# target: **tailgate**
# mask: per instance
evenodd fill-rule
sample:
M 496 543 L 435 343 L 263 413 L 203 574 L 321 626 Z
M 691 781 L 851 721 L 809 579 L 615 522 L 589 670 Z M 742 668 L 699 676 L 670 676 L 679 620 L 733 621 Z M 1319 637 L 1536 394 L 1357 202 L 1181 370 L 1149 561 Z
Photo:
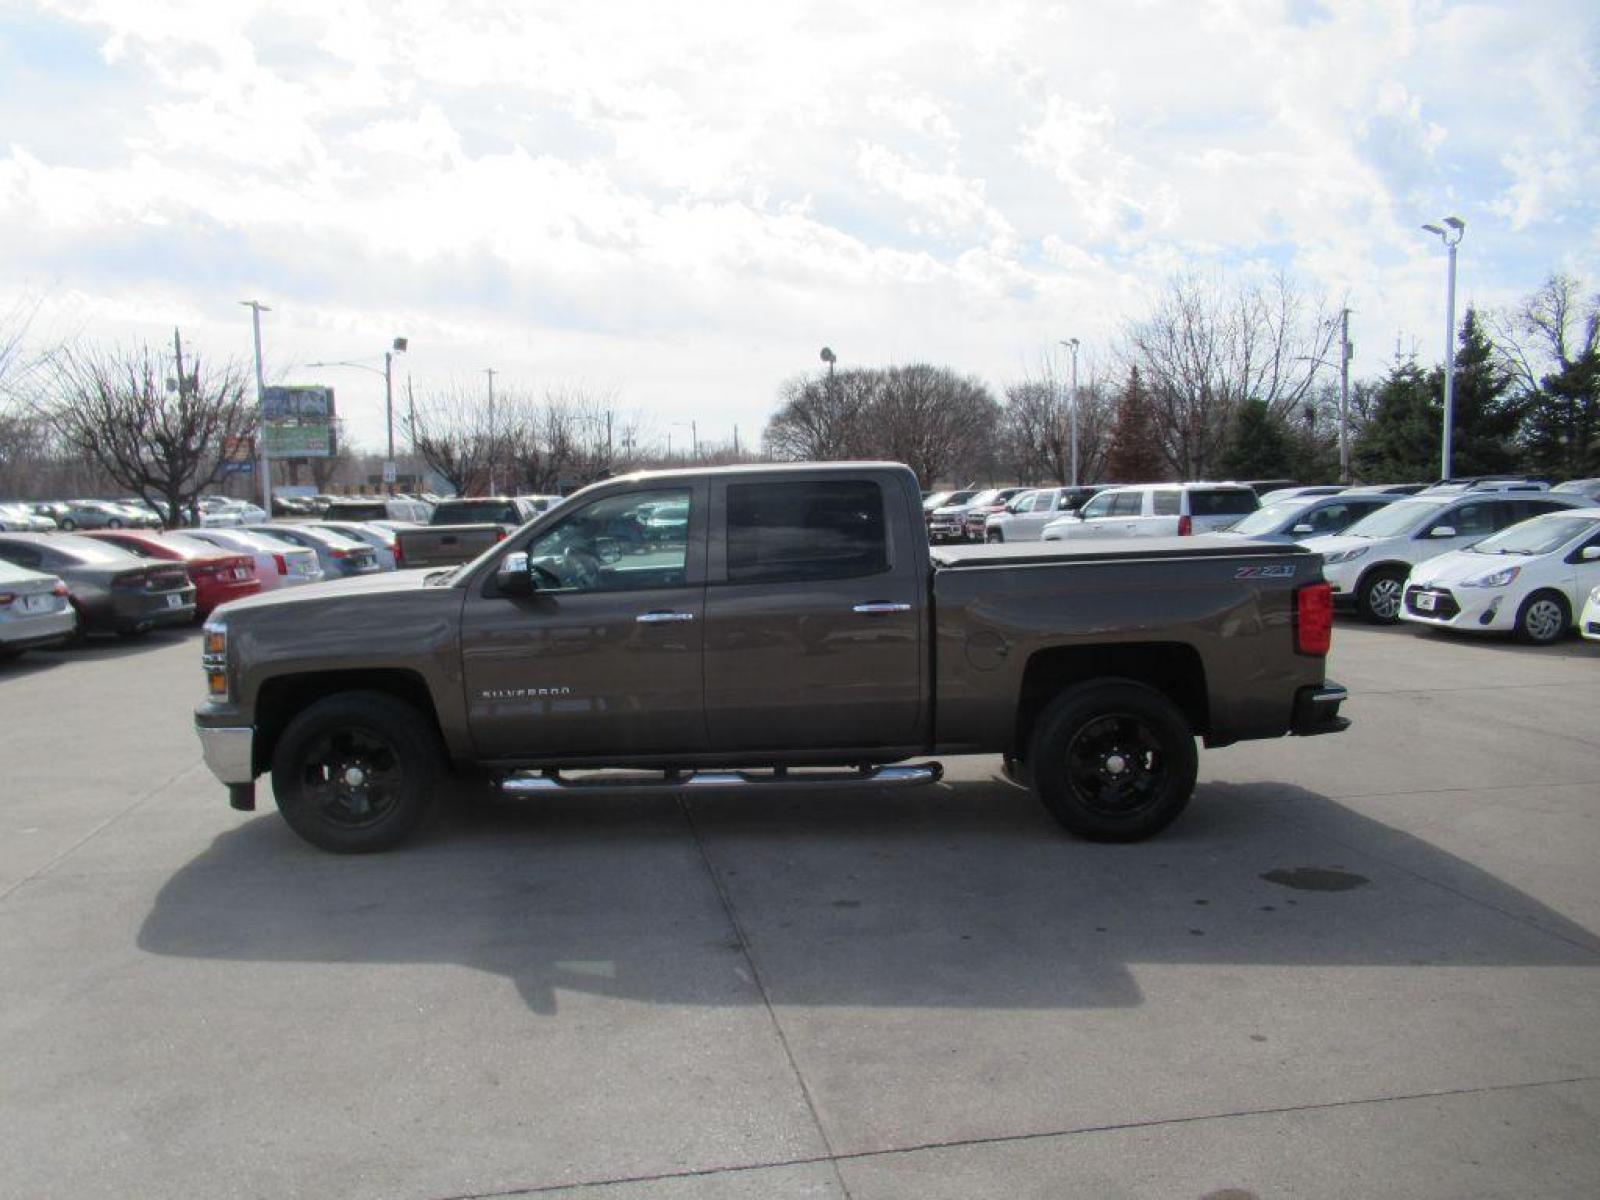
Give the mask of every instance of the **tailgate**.
M 403 563 L 407 569 L 452 566 L 469 561 L 505 538 L 506 532 L 497 523 L 453 526 L 432 526 L 398 531 L 397 538 Z

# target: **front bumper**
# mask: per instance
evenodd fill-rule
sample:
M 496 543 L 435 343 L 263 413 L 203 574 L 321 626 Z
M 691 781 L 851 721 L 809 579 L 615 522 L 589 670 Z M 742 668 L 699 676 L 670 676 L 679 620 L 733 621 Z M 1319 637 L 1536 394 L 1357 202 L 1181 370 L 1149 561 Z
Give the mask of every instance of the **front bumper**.
M 1442 628 L 1504 632 L 1513 628 L 1518 605 L 1511 593 L 1504 589 L 1461 588 L 1453 589 L 1437 585 L 1410 585 L 1406 587 L 1399 617 L 1403 620 Z
M 203 756 L 206 765 L 220 782 L 229 786 L 249 784 L 254 780 L 253 738 L 255 733 L 252 727 L 207 727 L 196 722 L 196 731 L 201 743 Z
M 1314 736 L 1344 731 L 1351 723 L 1349 719 L 1339 715 L 1339 707 L 1348 697 L 1347 689 L 1330 681 L 1323 684 L 1300 688 L 1296 693 L 1291 722 L 1290 734 L 1301 736 Z

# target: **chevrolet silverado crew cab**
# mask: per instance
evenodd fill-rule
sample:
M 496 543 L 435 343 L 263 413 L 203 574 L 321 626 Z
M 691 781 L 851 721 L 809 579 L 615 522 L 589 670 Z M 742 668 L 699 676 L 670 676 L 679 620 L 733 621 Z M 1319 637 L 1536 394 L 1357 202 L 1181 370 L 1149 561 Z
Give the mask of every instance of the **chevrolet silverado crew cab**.
M 194 715 L 207 762 L 241 810 L 255 807 L 254 780 L 268 772 L 281 815 L 306 839 L 330 851 L 372 851 L 399 844 L 428 815 L 452 769 L 488 775 L 513 796 L 635 787 L 667 790 L 864 787 L 937 782 L 941 768 L 920 755 L 995 753 L 1067 829 L 1089 839 L 1127 841 L 1154 835 L 1183 811 L 1196 781 L 1196 738 L 1209 744 L 1342 730 L 1343 689 L 1324 680 L 1332 611 L 1319 557 L 1296 546 L 1176 539 L 930 550 L 913 473 L 895 464 L 807 464 L 639 474 L 596 483 L 459 568 L 339 581 L 231 603 L 206 623 L 202 656 L 210 694 Z

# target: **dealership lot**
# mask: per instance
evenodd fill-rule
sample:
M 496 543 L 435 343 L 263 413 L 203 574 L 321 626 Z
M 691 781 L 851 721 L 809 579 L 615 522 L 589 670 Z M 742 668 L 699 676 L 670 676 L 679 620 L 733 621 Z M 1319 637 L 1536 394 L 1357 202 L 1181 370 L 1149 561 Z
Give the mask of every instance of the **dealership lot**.
M 337 860 L 300 843 L 271 810 L 237 815 L 201 763 L 187 715 L 202 683 L 193 633 L 30 656 L 0 670 L 0 1195 L 118 1195 L 457 1197 L 559 1191 L 598 1197 L 1410 1195 L 1592 1196 L 1600 1152 L 1600 646 L 1574 641 L 1542 649 L 1341 623 L 1329 675 L 1351 687 L 1352 730 L 1338 737 L 1241 745 L 1203 754 L 1196 804 L 1167 835 L 1140 846 L 1094 846 L 1070 840 L 986 758 L 949 760 L 946 784 L 922 792 L 813 798 L 573 799 L 475 809 L 442 822 L 416 846 L 384 857 Z

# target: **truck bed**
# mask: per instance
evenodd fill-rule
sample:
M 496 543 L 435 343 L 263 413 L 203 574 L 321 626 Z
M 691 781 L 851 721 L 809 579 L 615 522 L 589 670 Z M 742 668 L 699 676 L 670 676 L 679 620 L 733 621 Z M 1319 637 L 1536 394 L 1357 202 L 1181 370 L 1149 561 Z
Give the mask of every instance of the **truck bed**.
M 950 570 L 1069 562 L 1101 562 L 1138 560 L 1228 557 L 1277 557 L 1308 552 L 1297 545 L 1256 542 L 1244 539 L 1223 539 L 1202 535 L 1183 537 L 1106 539 L 1089 542 L 1058 541 L 931 547 L 929 555 L 936 570 Z

